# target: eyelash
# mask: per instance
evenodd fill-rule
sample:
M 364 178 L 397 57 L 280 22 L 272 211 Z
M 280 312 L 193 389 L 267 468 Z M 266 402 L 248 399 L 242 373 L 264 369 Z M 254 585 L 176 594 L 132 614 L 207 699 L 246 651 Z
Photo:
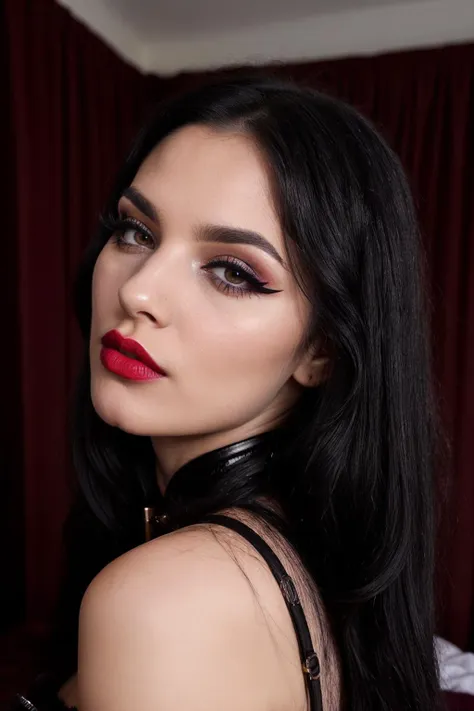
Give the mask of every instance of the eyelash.
M 243 261 L 231 256 L 227 256 L 213 259 L 202 268 L 207 272 L 220 292 L 234 296 L 255 295 L 278 293 L 279 290 L 266 288 L 266 282 L 261 282 Z M 131 217 L 117 217 L 110 215 L 101 217 L 101 222 L 106 231 L 110 233 L 114 244 L 121 250 L 125 251 L 139 249 L 149 249 L 144 245 L 132 245 L 124 242 L 123 238 L 126 231 L 132 230 L 141 234 L 155 242 L 153 234 L 145 225 L 135 218 Z M 225 282 L 211 271 L 218 268 L 232 269 L 238 271 L 247 284 L 249 288 L 241 288 Z

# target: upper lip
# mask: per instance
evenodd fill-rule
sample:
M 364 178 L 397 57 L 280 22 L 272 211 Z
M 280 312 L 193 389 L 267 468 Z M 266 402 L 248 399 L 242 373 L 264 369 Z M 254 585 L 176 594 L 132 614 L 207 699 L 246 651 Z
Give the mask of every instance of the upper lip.
M 157 373 L 162 375 L 166 375 L 165 371 L 157 364 L 142 345 L 133 339 L 124 337 L 118 330 L 111 330 L 104 335 L 101 342 L 104 347 L 114 349 L 119 351 L 126 355 L 130 355 L 143 363 Z

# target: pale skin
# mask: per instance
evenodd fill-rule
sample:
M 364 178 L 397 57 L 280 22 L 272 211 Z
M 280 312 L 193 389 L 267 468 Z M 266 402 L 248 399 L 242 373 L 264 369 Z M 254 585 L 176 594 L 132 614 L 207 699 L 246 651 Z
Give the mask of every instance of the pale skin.
M 93 312 L 90 347 L 92 396 L 95 409 L 105 421 L 128 432 L 151 437 L 157 458 L 157 481 L 163 492 L 177 468 L 200 454 L 274 428 L 294 404 L 304 388 L 319 384 L 328 361 L 319 353 L 299 350 L 308 323 L 309 307 L 289 268 L 284 242 L 272 197 L 266 161 L 248 136 L 191 125 L 170 136 L 153 151 L 140 168 L 129 191 L 118 203 L 121 216 L 138 221 L 120 232 L 126 247 L 111 240 L 104 248 L 96 264 L 93 282 Z M 305 709 L 306 694 L 294 630 L 279 589 L 266 565 L 248 544 L 230 531 L 193 526 L 141 545 L 109 565 L 95 578 L 85 595 L 80 614 L 78 675 L 61 689 L 64 700 L 84 711 L 127 711 L 144 708 L 160 711 L 245 711 Z M 107 371 L 100 362 L 101 337 L 112 328 L 138 341 L 167 373 L 167 377 L 144 383 L 125 380 Z M 262 236 L 267 246 L 222 242 L 219 237 L 222 226 Z M 248 270 L 273 293 L 251 293 L 243 271 Z M 298 572 L 282 546 L 279 554 L 298 584 Z M 307 609 L 316 650 L 320 647 L 318 624 Z M 214 267 L 213 261 L 230 258 L 231 265 Z

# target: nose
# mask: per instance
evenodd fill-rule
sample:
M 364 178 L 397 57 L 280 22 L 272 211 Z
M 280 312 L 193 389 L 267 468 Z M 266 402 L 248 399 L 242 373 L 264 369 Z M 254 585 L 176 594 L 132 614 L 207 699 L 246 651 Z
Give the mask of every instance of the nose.
M 155 327 L 162 328 L 169 324 L 169 290 L 171 286 L 171 274 L 175 272 L 169 265 L 165 266 L 163 259 L 156 253 L 148 258 L 122 285 L 119 289 L 119 301 L 122 308 L 132 320 L 146 320 Z

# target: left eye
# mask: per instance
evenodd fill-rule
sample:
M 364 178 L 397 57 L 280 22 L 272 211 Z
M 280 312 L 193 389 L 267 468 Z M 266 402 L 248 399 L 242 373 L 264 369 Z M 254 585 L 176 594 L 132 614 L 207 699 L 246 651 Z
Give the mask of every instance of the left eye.
M 248 277 L 247 273 L 243 270 L 236 267 L 230 266 L 222 266 L 218 267 L 214 267 L 213 272 L 223 281 L 228 283 L 234 286 L 240 286 L 243 284 L 248 283 Z
M 255 293 L 266 294 L 277 293 L 277 290 L 270 289 L 266 287 L 266 283 L 260 280 L 250 267 L 246 268 L 238 261 L 232 257 L 217 259 L 207 264 L 204 268 L 207 271 L 219 290 L 227 295 L 236 296 L 246 295 L 250 296 Z

